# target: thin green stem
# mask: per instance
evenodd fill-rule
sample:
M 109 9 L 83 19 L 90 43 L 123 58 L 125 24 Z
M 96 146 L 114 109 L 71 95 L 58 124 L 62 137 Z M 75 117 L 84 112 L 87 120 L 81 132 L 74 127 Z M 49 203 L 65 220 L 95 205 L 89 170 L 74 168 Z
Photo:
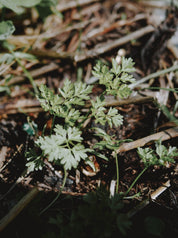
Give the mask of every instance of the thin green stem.
M 8 48 L 11 53 L 14 57 L 17 62 L 22 68 L 26 76 L 29 80 L 31 84 L 33 87 L 35 94 L 38 95 L 39 94 L 38 89 L 34 81 L 34 80 L 29 72 L 24 66 L 21 62 L 16 56 L 14 53 L 14 51 L 9 48 Z
M 157 72 L 151 74 L 139 80 L 135 83 L 129 85 L 129 88 L 132 89 L 139 85 L 140 84 L 145 82 L 150 79 L 155 78 L 161 75 L 166 74 L 170 72 L 177 71 L 178 69 L 178 65 L 175 65 L 173 66 L 163 70 L 161 70 Z
M 147 88 L 142 88 L 138 91 L 142 91 L 146 89 L 155 90 L 165 90 L 166 91 L 178 93 L 178 88 L 169 88 L 155 87 L 145 87 Z
M 53 130 L 56 117 L 56 115 L 54 115 L 52 121 L 52 123 L 50 131 L 50 135 L 51 135 Z
M 18 63 L 22 68 L 25 74 L 29 80 L 31 84 L 33 87 L 35 94 L 38 95 L 39 94 L 38 89 L 34 81 L 34 80 L 28 70 L 26 70 L 26 68 L 22 65 L 20 60 L 17 58 L 16 59 L 16 60 Z
M 116 195 L 118 193 L 119 181 L 119 170 L 118 157 L 116 152 L 115 151 L 115 155 L 116 167 L 116 178 L 117 176 L 116 181 L 117 181 L 116 184 Z
M 58 194 L 57 195 L 54 199 L 55 200 L 51 200 L 53 201 L 38 214 L 41 215 L 53 205 L 57 200 L 61 194 L 61 193 L 63 190 L 66 183 L 67 176 L 67 172 L 65 168 L 64 169 L 64 176 L 63 183 Z
M 149 167 L 145 167 L 141 172 L 135 179 L 127 191 L 124 195 L 127 196 L 128 194 L 131 190 L 135 184 L 142 175 L 147 169 Z
M 157 101 L 154 101 L 154 103 L 162 112 L 169 120 L 169 121 L 176 122 L 174 123 L 178 124 L 178 120 L 177 119 L 174 115 L 175 114 L 171 114 L 167 107 L 167 106 L 159 104 Z
M 174 107 L 173 112 L 174 117 L 176 112 L 177 112 L 178 108 L 178 100 L 177 100 Z
M 81 128 L 82 128 L 86 120 L 89 120 L 87 119 L 92 118 L 93 115 L 89 115 L 91 114 L 91 109 L 89 109 L 89 110 L 85 116 L 85 117 L 78 125 L 79 130 Z

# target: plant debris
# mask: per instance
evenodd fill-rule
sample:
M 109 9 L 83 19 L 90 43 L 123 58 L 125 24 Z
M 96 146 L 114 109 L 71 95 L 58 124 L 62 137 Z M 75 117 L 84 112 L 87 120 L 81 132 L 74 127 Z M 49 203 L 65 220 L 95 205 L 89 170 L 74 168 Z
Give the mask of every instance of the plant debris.
M 177 155 L 174 149 L 177 145 L 178 125 L 178 82 L 177 41 L 173 40 L 177 33 L 178 9 L 175 1 L 146 1 L 88 0 L 46 1 L 34 0 L 29 5 L 27 0 L 23 4 L 18 1 L 12 4 L 0 0 L 1 13 L 3 17 L 0 27 L 1 52 L 0 57 L 0 220 L 0 232 L 4 238 L 14 234 L 18 237 L 77 237 L 113 237 L 132 237 L 134 233 L 139 237 L 158 237 L 177 236 Z M 144 162 L 149 153 L 165 156 L 165 150 L 171 157 L 161 165 L 156 163 L 144 168 Z M 27 231 L 32 220 L 37 232 Z M 154 142 L 161 140 L 159 150 Z M 93 228 L 93 219 L 97 226 Z M 24 227 L 20 226 L 24 220 Z

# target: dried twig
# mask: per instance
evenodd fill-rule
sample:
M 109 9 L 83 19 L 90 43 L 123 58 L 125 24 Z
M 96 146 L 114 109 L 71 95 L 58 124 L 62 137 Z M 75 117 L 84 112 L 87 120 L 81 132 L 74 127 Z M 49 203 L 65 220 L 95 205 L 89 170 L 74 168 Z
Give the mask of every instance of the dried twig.
M 77 0 L 77 1 L 75 0 L 66 2 L 65 0 L 62 2 L 61 1 L 59 5 L 58 3 L 57 10 L 61 12 L 62 12 L 70 9 L 76 7 L 85 5 L 96 2 L 101 1 L 99 0 Z
M 23 99 L 16 101 L 14 103 L 14 101 L 11 103 L 8 102 L 8 103 L 1 104 L 0 107 L 0 114 L 2 113 L 6 113 L 6 111 L 13 109 L 21 109 L 25 108 L 32 107 L 40 106 L 40 104 L 38 100 L 36 99 Z
M 166 181 L 168 182 L 163 183 L 163 185 L 162 185 L 155 191 L 149 196 L 151 197 L 144 200 L 140 203 L 127 213 L 128 217 L 130 218 L 132 217 L 137 213 L 144 208 L 149 204 L 150 204 L 151 201 L 156 200 L 156 198 L 162 194 L 165 190 L 171 186 L 170 184 L 170 180 Z
M 14 220 L 17 215 L 30 203 L 38 193 L 40 191 L 35 187 L 30 191 L 9 211 L 9 213 L 0 220 L 0 232 L 4 230 L 7 225 L 13 220 Z
M 21 99 L 17 101 L 13 101 L 15 100 L 0 105 L 0 115 L 3 114 L 14 114 L 20 112 L 39 112 L 43 110 L 40 106 L 40 102 L 36 99 Z M 119 99 L 118 100 L 112 99 L 106 100 L 106 102 L 105 106 L 107 107 L 116 106 L 120 106 L 132 104 L 136 104 L 152 102 L 155 99 L 152 97 L 148 96 L 144 97 L 140 96 L 135 96 L 128 99 L 123 100 Z M 89 100 L 88 103 L 86 105 L 87 108 L 91 106 L 91 102 Z
M 130 25 L 137 21 L 142 20 L 146 18 L 146 14 L 139 14 L 134 17 L 134 18 L 126 20 L 121 20 L 114 22 L 111 24 L 109 24 L 109 21 L 107 26 L 103 25 L 98 29 L 96 29 L 92 32 L 88 33 L 88 34 L 86 37 L 85 34 L 82 38 L 82 40 L 86 40 L 90 39 L 99 35 L 103 35 L 119 27 L 122 27 L 126 25 Z
M 147 26 L 136 31 L 127 35 L 122 37 L 122 38 L 114 40 L 108 43 L 105 42 L 96 46 L 95 48 L 87 51 L 82 54 L 75 55 L 74 60 L 76 62 L 80 62 L 89 58 L 95 57 L 120 46 L 127 43 L 132 40 L 135 39 L 137 39 L 145 35 L 154 31 L 154 27 L 150 25 Z
M 148 143 L 153 143 L 155 141 L 160 139 L 160 137 L 162 141 L 168 140 L 173 138 L 178 137 L 178 127 L 173 127 L 175 128 L 172 128 L 156 133 L 145 137 L 134 141 L 133 142 L 125 143 L 122 144 L 117 151 L 117 153 L 129 151 L 136 148 L 145 146 Z
M 58 65 L 53 62 L 48 65 L 46 65 L 38 69 L 37 69 L 30 71 L 29 72 L 32 77 L 35 78 L 44 74 L 55 70 L 58 69 Z M 12 79 L 7 83 L 6 84 L 6 85 L 10 86 L 11 85 L 16 84 L 20 82 L 24 81 L 26 76 L 24 75 L 20 75 L 22 76 L 17 76 Z M 6 80 L 5 82 L 5 79 L 0 81 L 0 86 L 5 84 Z
M 52 50 L 46 50 L 38 49 L 34 49 L 36 50 L 31 50 L 30 53 L 35 55 L 36 56 L 44 58 L 60 59 L 64 59 L 72 61 L 74 57 L 74 54 L 73 53 L 63 52 L 56 52 Z
M 131 97 L 127 99 L 122 100 L 122 99 L 115 100 L 115 99 L 106 100 L 105 106 L 107 107 L 116 106 L 120 106 L 132 104 L 140 104 L 144 103 L 153 102 L 154 100 L 154 98 L 150 96 L 134 96 L 132 97 Z

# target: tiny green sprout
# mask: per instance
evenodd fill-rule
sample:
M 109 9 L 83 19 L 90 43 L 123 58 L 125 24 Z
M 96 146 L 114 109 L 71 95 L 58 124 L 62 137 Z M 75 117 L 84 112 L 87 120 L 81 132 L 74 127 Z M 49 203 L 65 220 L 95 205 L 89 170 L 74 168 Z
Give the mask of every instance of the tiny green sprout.
M 116 194 L 118 193 L 119 179 L 119 170 L 118 155 L 116 151 L 119 147 L 121 143 L 126 141 L 130 141 L 129 139 L 123 140 L 118 140 L 114 139 L 114 136 L 112 136 L 108 135 L 105 131 L 100 128 L 93 128 L 96 130 L 96 134 L 95 135 L 101 138 L 101 141 L 100 141 L 94 145 L 95 150 L 97 148 L 101 150 L 103 150 L 105 148 L 112 151 L 114 153 L 110 154 L 115 158 L 116 166 L 116 182 L 117 180 L 116 189 Z
M 171 147 L 171 146 L 167 149 L 163 144 L 162 146 L 161 140 L 159 140 L 155 142 L 156 149 L 155 151 L 152 149 L 148 147 L 146 148 L 138 148 L 138 153 L 141 159 L 145 166 L 146 167 L 148 167 L 154 165 L 162 166 L 166 166 L 167 163 L 174 163 L 174 157 L 177 156 L 178 156 L 177 148 L 175 147 Z
M 64 174 L 63 183 L 57 196 L 41 213 L 47 210 L 58 198 L 65 185 L 68 173 L 71 169 L 76 169 L 81 161 L 89 165 L 95 171 L 95 167 L 90 160 L 90 154 L 94 155 L 101 159 L 108 160 L 108 151 L 115 160 L 116 166 L 116 180 L 117 178 L 116 194 L 118 194 L 119 180 L 119 167 L 117 150 L 121 143 L 129 140 L 117 140 L 114 136 L 110 136 L 106 131 L 99 128 L 98 124 L 112 128 L 117 127 L 123 124 L 123 117 L 116 108 L 110 107 L 106 107 L 106 94 L 123 99 L 128 97 L 132 92 L 130 87 L 135 81 L 131 73 L 134 72 L 134 61 L 130 58 L 127 59 L 123 57 L 120 66 L 114 58 L 110 68 L 105 64 L 98 62 L 92 71 L 94 76 L 99 79 L 99 84 L 104 86 L 104 90 L 101 95 L 93 99 L 91 96 L 93 86 L 80 81 L 72 82 L 67 78 L 64 82 L 63 87 L 59 88 L 57 95 L 44 85 L 40 85 L 36 96 L 41 104 L 41 107 L 53 117 L 53 121 L 49 135 L 45 135 L 45 129 L 42 137 L 41 135 L 35 142 L 35 147 L 27 155 L 27 169 L 28 173 L 33 171 L 42 169 L 44 165 L 44 158 L 53 164 L 59 165 L 63 168 Z M 138 153 L 145 167 L 132 183 L 127 192 L 123 194 L 122 198 L 127 195 L 140 177 L 150 166 L 156 165 L 163 166 L 167 163 L 174 163 L 174 157 L 178 155 L 176 147 L 171 147 L 167 148 L 162 144 L 160 139 L 156 144 L 156 150 L 149 148 L 138 148 Z M 121 214 L 117 218 L 117 226 L 121 233 L 125 234 L 125 231 L 130 225 L 126 217 Z M 89 143 L 86 147 L 86 139 L 83 137 L 88 133 L 92 136 L 93 130 L 98 140 L 97 144 Z M 91 128 L 92 123 L 98 126 L 97 128 Z M 30 128 L 26 124 L 25 127 L 27 133 Z M 125 221 L 121 228 L 121 220 Z M 91 102 L 90 108 L 88 106 L 89 102 Z M 29 133 L 33 133 L 30 129 Z

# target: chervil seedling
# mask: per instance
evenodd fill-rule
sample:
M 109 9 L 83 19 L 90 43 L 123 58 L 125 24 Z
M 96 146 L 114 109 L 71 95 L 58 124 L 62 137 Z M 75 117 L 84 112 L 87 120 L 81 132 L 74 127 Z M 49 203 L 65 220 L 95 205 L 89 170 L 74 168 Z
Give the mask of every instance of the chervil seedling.
M 106 65 L 97 64 L 94 68 L 93 74 L 97 77 L 99 77 L 99 84 L 103 84 L 106 89 L 101 96 L 96 98 L 95 100 L 91 100 L 91 107 L 86 114 L 82 110 L 85 106 L 87 101 L 90 100 L 90 96 L 93 86 L 80 82 L 73 83 L 68 79 L 65 80 L 62 88 L 59 88 L 59 94 L 54 94 L 50 89 L 43 85 L 39 86 L 39 93 L 37 97 L 40 102 L 43 109 L 51 114 L 55 118 L 57 117 L 62 119 L 62 125 L 56 125 L 54 132 L 56 133 L 49 136 L 41 137 L 36 141 L 36 145 L 42 149 L 42 156 L 48 156 L 48 161 L 55 163 L 59 163 L 64 166 L 64 169 L 69 170 L 72 168 L 76 168 L 81 159 L 87 159 L 87 152 L 94 152 L 93 148 L 85 148 L 83 143 L 82 132 L 83 125 L 88 118 L 89 118 L 102 125 L 108 124 L 111 127 L 117 127 L 123 124 L 123 116 L 119 114 L 118 109 L 110 107 L 108 110 L 105 106 L 105 99 L 104 95 L 107 94 L 116 95 L 122 98 L 127 97 L 130 93 L 128 86 L 128 84 L 133 82 L 134 78 L 129 73 L 134 71 L 132 59 L 122 58 L 122 62 L 119 66 L 114 58 L 112 61 L 112 66 L 110 70 Z M 74 132 L 79 134 L 74 134 L 81 140 L 77 142 L 75 136 L 73 136 L 74 141 L 68 137 L 74 133 Z M 30 166 L 30 163 L 26 164 Z
M 138 154 L 145 166 L 145 167 L 141 172 L 136 178 L 131 185 L 128 190 L 125 194 L 125 196 L 128 194 L 137 181 L 146 170 L 151 166 L 157 165 L 158 166 L 166 166 L 168 162 L 169 163 L 174 163 L 174 157 L 178 156 L 178 152 L 176 147 L 171 147 L 171 145 L 168 149 L 161 143 L 161 139 L 155 142 L 156 149 L 154 151 L 153 149 L 148 147 L 146 148 L 140 148 L 140 146 L 137 150 Z
M 111 95 L 116 96 L 121 98 L 125 98 L 129 96 L 131 91 L 128 85 L 136 81 L 130 73 L 134 71 L 133 63 L 132 59 L 122 58 L 121 65 L 118 65 L 115 59 L 112 60 L 111 68 L 101 63 L 97 63 L 93 71 L 93 75 L 99 79 L 99 84 L 104 85 L 105 89 L 101 95 L 91 100 L 90 96 L 93 86 L 80 82 L 76 82 L 72 83 L 70 80 L 66 79 L 62 88 L 59 87 L 58 94 L 54 94 L 52 90 L 43 85 L 39 86 L 39 93 L 37 96 L 43 109 L 51 114 L 54 118 L 51 130 L 51 134 L 47 136 L 42 136 L 37 139 L 35 144 L 41 151 L 41 155 L 34 156 L 29 155 L 27 166 L 29 171 L 41 169 L 43 165 L 43 158 L 47 158 L 50 163 L 61 165 L 64 170 L 64 181 L 61 189 L 64 187 L 67 175 L 67 171 L 77 168 L 81 160 L 87 163 L 94 168 L 89 160 L 91 154 L 93 154 L 97 157 L 107 160 L 109 159 L 103 154 L 104 150 L 108 150 L 111 151 L 111 156 L 114 156 L 116 163 L 117 185 L 116 192 L 118 192 L 119 177 L 118 158 L 116 151 L 122 141 L 117 141 L 103 130 L 99 128 L 92 128 L 84 126 L 88 118 L 97 124 L 106 125 L 110 127 L 117 127 L 123 124 L 123 116 L 119 114 L 118 110 L 112 107 L 108 108 L 105 107 L 105 95 Z M 139 178 L 146 170 L 150 165 L 159 165 L 163 166 L 166 162 L 173 162 L 173 158 L 176 154 L 176 149 L 171 147 L 167 150 L 160 142 L 156 142 L 156 152 L 149 148 L 138 148 L 138 153 L 145 165 L 145 169 L 139 174 L 125 194 L 127 195 Z M 86 146 L 84 135 L 83 131 L 90 133 L 91 130 L 100 140 L 94 145 Z M 55 118 L 61 119 L 61 123 L 55 125 Z M 86 108 L 87 101 L 91 101 L 91 108 Z

